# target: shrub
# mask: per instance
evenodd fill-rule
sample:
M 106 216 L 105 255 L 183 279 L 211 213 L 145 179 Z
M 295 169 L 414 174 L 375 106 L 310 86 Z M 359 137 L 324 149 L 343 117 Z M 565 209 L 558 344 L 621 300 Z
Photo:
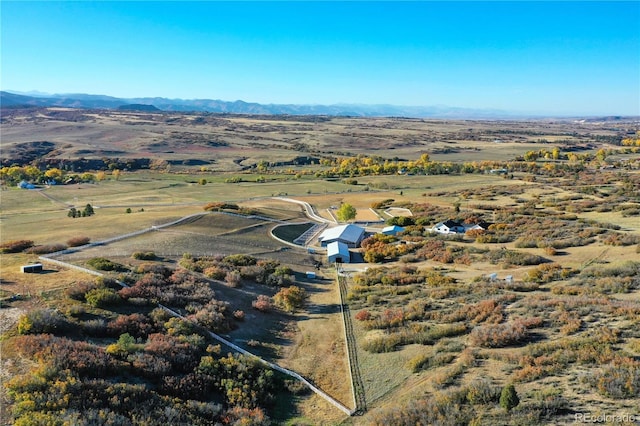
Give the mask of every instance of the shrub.
M 391 352 L 395 351 L 396 347 L 402 343 L 402 337 L 397 333 L 393 333 L 395 334 L 382 335 L 367 339 L 363 342 L 362 347 L 365 350 L 372 353 L 382 353 Z
M 244 311 L 240 310 L 237 310 L 233 312 L 233 316 L 236 320 L 241 321 L 243 321 L 245 317 L 245 315 Z
M 86 302 L 92 306 L 101 308 L 118 304 L 121 300 L 121 299 L 117 292 L 110 288 L 97 288 L 89 291 L 85 294 L 85 298 Z
M 113 262 L 106 258 L 96 257 L 98 258 L 93 258 L 87 261 L 88 265 L 96 269 L 104 271 L 126 271 L 126 268 L 122 265 L 118 263 Z
M 292 312 L 299 308 L 303 306 L 306 297 L 306 293 L 304 289 L 297 286 L 291 286 L 286 288 L 281 289 L 273 298 L 276 305 L 285 310 L 289 312 Z
M 500 393 L 499 388 L 492 385 L 489 379 L 476 379 L 467 386 L 467 399 L 471 404 L 478 405 L 492 404 L 499 401 Z
M 154 327 L 149 318 L 142 314 L 138 313 L 134 313 L 129 315 L 120 315 L 116 318 L 107 324 L 107 330 L 111 336 L 118 336 L 127 333 L 137 338 L 144 337 L 155 331 Z
M 73 286 L 68 288 L 65 293 L 69 297 L 75 300 L 84 301 L 86 293 L 99 287 L 98 283 L 87 281 L 80 281 Z
M 135 252 L 130 256 L 133 258 L 139 260 L 152 260 L 156 259 L 156 254 L 153 252 Z
M 257 299 L 252 302 L 252 307 L 262 312 L 266 312 L 269 311 L 272 307 L 271 302 L 271 298 L 265 295 L 258 295 Z
M 160 275 L 164 277 L 168 277 L 172 275 L 174 271 L 164 265 L 155 263 L 142 263 L 136 268 L 135 272 L 139 274 L 153 273 L 154 274 Z
M 241 276 L 240 272 L 234 270 L 227 273 L 226 273 L 225 277 L 225 281 L 227 285 L 233 288 L 239 287 L 241 282 Z
M 503 347 L 523 341 L 527 336 L 527 328 L 522 321 L 514 321 L 510 323 L 480 326 L 473 329 L 469 336 L 472 344 L 477 346 L 490 347 Z
M 33 334 L 52 333 L 64 331 L 68 325 L 66 318 L 61 314 L 56 311 L 49 309 L 37 309 L 26 313 L 20 317 L 17 327 L 19 334 Z
M 355 319 L 359 321 L 366 321 L 370 320 L 372 316 L 371 314 L 372 313 L 367 310 L 361 310 L 355 315 Z
M 34 246 L 25 250 L 26 253 L 31 254 L 36 254 L 38 255 L 52 253 L 64 250 L 68 247 L 63 244 L 50 244 L 48 245 L 42 245 Z
M 97 318 L 99 319 L 94 319 L 82 322 L 81 326 L 83 333 L 89 336 L 96 337 L 105 337 L 107 334 L 107 324 L 105 320 L 101 318 Z
M 75 247 L 82 246 L 90 243 L 90 238 L 85 236 L 76 236 L 78 237 L 69 238 L 71 239 L 67 240 L 67 245 L 70 247 Z
M 232 325 L 229 318 L 228 303 L 215 300 L 210 301 L 205 305 L 197 310 L 194 314 L 189 316 L 189 319 L 202 326 L 217 333 L 226 332 L 232 329 Z
M 232 210 L 239 210 L 239 206 L 235 204 L 220 202 L 213 202 L 206 204 L 203 208 L 207 211 L 211 211 Z
M 108 345 L 106 349 L 106 352 L 112 355 L 122 357 L 128 355 L 129 353 L 133 353 L 142 349 L 142 345 L 136 344 L 135 338 L 127 333 L 120 335 L 116 343 Z
M 638 244 L 640 243 L 640 236 L 633 234 L 625 234 L 617 232 L 611 232 L 608 236 L 604 238 L 603 243 L 607 245 L 620 246 L 626 246 Z
M 223 258 L 223 262 L 229 264 L 236 266 L 243 266 L 254 265 L 257 263 L 257 259 L 252 256 L 244 254 L 233 254 L 235 255 L 230 255 Z
M 419 355 L 413 358 L 407 363 L 407 367 L 414 373 L 419 371 L 423 369 L 431 368 L 435 368 L 446 365 L 452 362 L 457 356 L 453 353 L 437 352 L 430 356 L 425 354 Z
M 21 252 L 33 246 L 33 241 L 29 240 L 13 240 L 0 244 L 0 253 L 16 253 Z
M 207 268 L 203 270 L 203 273 L 206 277 L 217 280 L 223 280 L 227 274 L 226 270 L 219 266 L 213 266 Z
M 606 368 L 601 372 L 596 374 L 594 377 L 596 388 L 600 394 L 614 399 L 635 398 L 640 394 L 640 362 L 629 361 L 618 365 L 613 365 Z

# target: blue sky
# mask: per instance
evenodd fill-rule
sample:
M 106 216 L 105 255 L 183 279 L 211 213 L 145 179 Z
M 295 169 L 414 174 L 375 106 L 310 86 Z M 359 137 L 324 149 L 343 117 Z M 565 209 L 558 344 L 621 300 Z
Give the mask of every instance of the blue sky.
M 640 115 L 640 2 L 554 2 L 458 2 L 202 2 L 15 2 L 1 1 L 1 74 L 0 87 L 4 90 L 105 94 L 120 97 L 210 98 L 264 103 L 442 105 L 556 115 L 603 114 Z

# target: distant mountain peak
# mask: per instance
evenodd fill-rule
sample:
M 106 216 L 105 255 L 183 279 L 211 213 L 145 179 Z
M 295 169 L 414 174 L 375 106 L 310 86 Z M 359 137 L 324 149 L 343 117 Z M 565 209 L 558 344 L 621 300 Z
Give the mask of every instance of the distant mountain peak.
M 45 107 L 58 106 L 75 108 L 112 109 L 145 111 L 205 112 L 268 115 L 318 115 L 341 116 L 382 117 L 432 118 L 462 118 L 491 119 L 513 117 L 508 112 L 488 109 L 477 109 L 442 106 L 402 106 L 383 104 L 370 105 L 364 104 L 335 104 L 331 105 L 291 104 L 264 104 L 249 102 L 243 100 L 227 101 L 208 99 L 171 99 L 159 97 L 147 98 L 118 98 L 104 95 L 82 94 L 59 94 L 43 96 L 31 96 L 9 91 L 1 91 L 0 96 L 0 107 L 32 106 Z

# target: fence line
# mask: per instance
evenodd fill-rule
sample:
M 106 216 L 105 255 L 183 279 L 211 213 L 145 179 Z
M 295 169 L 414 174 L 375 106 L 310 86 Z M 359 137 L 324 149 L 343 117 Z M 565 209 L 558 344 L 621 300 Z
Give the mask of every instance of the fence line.
M 336 264 L 337 283 L 339 288 L 340 302 L 340 309 L 342 314 L 346 348 L 347 350 L 347 358 L 349 365 L 349 371 L 352 387 L 354 403 L 354 414 L 362 414 L 366 409 L 366 398 L 364 390 L 364 386 L 359 368 L 357 354 L 357 344 L 353 327 L 349 305 L 346 303 L 347 297 L 347 293 L 346 278 L 340 274 L 339 264 Z

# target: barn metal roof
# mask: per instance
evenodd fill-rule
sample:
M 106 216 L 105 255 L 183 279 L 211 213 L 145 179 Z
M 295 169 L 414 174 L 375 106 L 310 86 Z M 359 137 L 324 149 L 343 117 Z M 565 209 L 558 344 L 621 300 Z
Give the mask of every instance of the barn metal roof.
M 347 224 L 327 229 L 320 235 L 319 240 L 321 241 L 340 240 L 349 242 L 353 243 L 357 243 L 360 239 L 362 235 L 365 231 L 364 228 L 351 224 Z

